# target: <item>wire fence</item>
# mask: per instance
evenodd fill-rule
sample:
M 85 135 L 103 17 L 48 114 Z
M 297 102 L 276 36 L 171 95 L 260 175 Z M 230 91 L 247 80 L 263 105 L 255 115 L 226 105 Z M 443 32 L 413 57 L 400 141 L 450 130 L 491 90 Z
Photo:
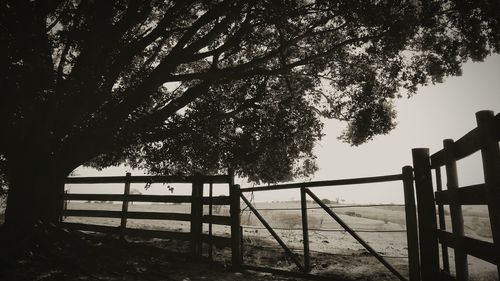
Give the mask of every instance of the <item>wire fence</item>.
M 352 205 L 343 205 L 327 206 L 332 209 L 338 208 L 373 207 L 404 207 L 404 204 L 374 204 Z M 357 229 L 356 232 L 360 232 L 367 233 L 371 232 L 376 233 L 376 232 L 385 233 L 406 233 L 406 229 L 398 230 L 381 230 L 361 229 Z M 302 208 L 256 208 L 256 210 L 261 211 L 285 211 L 289 210 L 296 211 L 300 211 Z M 346 232 L 346 229 L 328 229 L 308 228 L 312 231 L 327 232 Z M 302 228 L 278 227 L 273 227 L 273 229 L 280 230 L 302 231 Z M 263 230 L 267 228 L 262 227 L 247 225 L 241 225 L 241 227 L 245 228 Z M 322 209 L 322 207 L 309 207 L 305 209 Z M 245 209 L 240 212 L 253 212 L 249 209 Z
M 402 230 L 382 230 L 362 229 L 357 229 L 356 232 L 370 232 L 391 233 L 406 233 L 406 229 Z M 346 232 L 346 230 L 344 229 L 323 229 L 313 228 L 309 228 L 307 229 L 311 231 L 328 232 Z M 278 230 L 302 231 L 304 229 L 300 228 L 296 228 L 278 227 L 273 227 L 273 229 Z M 248 225 L 241 225 L 242 228 L 264 230 L 267 228 L 263 227 L 260 227 Z
M 330 255 L 335 256 L 354 256 L 354 254 L 336 253 L 327 252 L 309 249 L 310 252 L 314 252 L 314 253 Z M 257 245 L 259 246 L 250 245 L 246 245 L 246 247 L 253 247 L 261 249 L 284 250 L 280 247 L 269 246 L 265 246 Z M 387 258 L 391 258 L 398 259 L 396 258 L 406 259 L 409 257 L 407 256 L 401 256 L 385 255 L 381 255 L 382 257 Z M 293 252 L 303 252 L 303 249 L 295 248 L 288 248 Z M 365 255 L 371 255 L 369 252 L 365 251 L 359 253 Z
M 326 206 L 331 209 L 352 208 L 381 207 L 404 207 L 404 204 L 396 204 L 390 203 L 388 204 L 359 204 Z M 386 230 L 364 229 L 355 229 L 354 231 L 361 233 L 406 233 L 407 229 L 395 230 Z M 298 208 L 255 208 L 259 211 L 301 211 L 301 208 L 297 207 Z M 347 229 L 331 229 L 313 228 L 309 228 L 308 231 L 323 232 L 347 232 Z M 319 254 L 342 256 L 354 256 L 353 254 L 335 253 L 314 250 L 310 249 L 309 251 Z M 303 228 L 287 227 L 272 227 L 276 230 L 293 231 L 303 231 Z M 266 228 L 257 226 L 247 225 L 241 225 L 242 229 L 266 230 Z M 395 259 L 408 259 L 408 256 L 386 255 L 381 254 L 381 257 Z M 282 250 L 280 247 L 264 246 L 257 246 L 257 248 L 265 249 Z M 291 251 L 296 252 L 302 252 L 304 249 L 290 248 Z M 308 210 L 315 209 L 322 209 L 322 207 L 319 206 L 315 207 L 307 207 Z M 240 211 L 242 213 L 252 211 L 246 208 Z M 365 254 L 371 254 L 367 251 L 362 253 Z M 247 245 L 248 247 L 253 245 Z
M 406 205 L 402 204 L 364 204 L 362 205 L 339 205 L 329 206 L 327 207 L 331 209 L 350 208 L 357 208 L 362 207 L 360 208 L 367 207 L 403 207 Z M 299 211 L 302 209 L 298 207 L 296 208 L 254 208 L 258 211 L 288 211 L 286 210 L 295 211 Z M 305 209 L 322 209 L 322 207 L 318 206 L 316 207 L 308 207 Z M 251 211 L 249 210 L 242 210 L 242 212 L 245 211 Z

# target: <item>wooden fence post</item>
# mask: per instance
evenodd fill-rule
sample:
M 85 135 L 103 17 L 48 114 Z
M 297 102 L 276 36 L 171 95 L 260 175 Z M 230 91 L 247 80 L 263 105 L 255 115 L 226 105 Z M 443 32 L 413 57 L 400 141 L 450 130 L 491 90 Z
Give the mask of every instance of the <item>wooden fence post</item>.
M 65 218 L 67 218 L 64 213 L 65 213 L 67 209 L 68 203 L 69 200 L 65 200 L 67 199 L 65 198 L 69 192 L 67 191 L 69 190 L 64 190 L 64 184 L 63 186 L 63 190 L 64 194 L 62 198 L 62 211 L 60 213 L 59 219 L 59 223 L 62 223 Z
M 449 262 L 448 246 L 444 244 L 441 244 L 442 261 L 443 265 L 443 271 L 444 271 L 449 274 L 450 273 Z M 446 231 L 446 222 L 445 217 L 444 208 L 443 204 L 438 204 L 438 208 L 439 228 L 441 230 Z M 442 180 L 440 167 L 439 167 L 435 169 L 436 184 L 436 188 L 438 192 L 442 191 Z
M 208 255 L 210 260 L 212 261 L 213 259 L 213 225 L 212 221 L 213 221 L 212 215 L 213 217 L 213 183 L 210 183 L 209 186 L 209 218 L 210 216 L 208 233 L 209 237 L 209 242 Z
M 453 139 L 446 139 L 443 141 L 445 160 L 445 166 L 447 182 L 447 188 L 449 193 L 450 203 L 450 212 L 453 236 L 455 241 L 454 250 L 456 278 L 459 281 L 464 281 L 468 280 L 468 270 L 467 255 L 464 248 L 464 224 L 462 210 L 459 200 L 458 188 L 459 188 L 457 169 L 455 157 L 454 153 L 455 149 L 455 145 Z
M 202 228 L 203 206 L 203 183 L 197 178 L 192 184 L 192 189 L 191 212 L 191 225 L 190 229 L 191 231 L 191 252 L 192 256 L 197 258 L 201 257 L 202 253 Z
M 429 149 L 425 148 L 414 148 L 412 152 L 417 202 L 419 232 L 420 248 L 421 280 L 439 280 L 439 256 L 438 241 L 436 232 L 437 226 L 435 205 L 429 154 Z
M 403 183 L 405 204 L 406 225 L 407 237 L 408 258 L 409 270 L 409 281 L 420 281 L 420 268 L 419 253 L 418 244 L 419 246 L 418 237 L 417 218 L 415 202 L 413 179 L 413 168 L 410 166 L 406 166 L 402 168 Z
M 500 151 L 498 143 L 499 135 L 500 119 L 498 115 L 495 117 L 493 111 L 480 111 L 476 113 L 476 118 L 478 126 L 481 143 L 481 151 L 485 184 L 485 193 L 488 206 L 491 227 L 492 235 L 496 256 L 496 260 L 500 262 L 500 171 Z M 497 264 L 498 277 L 500 277 L 500 265 Z
M 130 193 L 130 182 L 131 174 L 132 173 L 128 172 L 126 174 L 124 190 L 124 197 L 122 203 L 121 221 L 120 226 L 120 238 L 124 240 L 127 221 L 127 217 L 129 202 L 127 197 Z
M 240 198 L 241 194 L 240 185 L 235 184 L 230 187 L 230 205 L 231 227 L 231 253 L 232 271 L 239 271 L 241 267 L 241 241 L 240 216 Z
M 309 244 L 308 227 L 307 206 L 307 201 L 305 189 L 306 188 L 302 187 L 300 188 L 301 200 L 301 210 L 302 220 L 303 240 L 304 262 L 304 272 L 306 273 L 310 272 L 311 268 L 310 267 L 310 253 Z
M 240 256 L 240 267 L 242 263 L 243 265 L 244 251 L 244 243 L 243 230 L 243 226 L 240 225 Z M 241 224 L 241 219 L 240 222 Z

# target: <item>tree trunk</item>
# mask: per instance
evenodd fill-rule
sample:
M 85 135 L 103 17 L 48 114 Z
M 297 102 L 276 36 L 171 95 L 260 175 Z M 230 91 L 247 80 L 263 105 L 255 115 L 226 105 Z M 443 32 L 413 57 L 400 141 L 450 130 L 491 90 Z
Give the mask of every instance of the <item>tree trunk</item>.
M 64 173 L 57 173 L 53 165 L 39 161 L 32 160 L 24 166 L 10 167 L 8 175 L 9 183 L 9 189 L 5 217 L 5 228 L 10 232 L 16 235 L 22 235 L 28 233 L 34 226 L 37 222 L 42 221 L 48 223 L 54 223 L 58 222 L 61 215 L 64 189 L 64 180 L 66 176 Z

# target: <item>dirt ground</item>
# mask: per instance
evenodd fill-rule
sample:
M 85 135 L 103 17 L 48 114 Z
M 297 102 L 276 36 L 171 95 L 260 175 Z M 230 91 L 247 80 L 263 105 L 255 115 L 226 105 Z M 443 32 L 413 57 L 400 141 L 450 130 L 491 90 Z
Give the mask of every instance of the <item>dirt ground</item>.
M 321 209 L 312 209 L 308 211 L 312 270 L 312 274 L 328 277 L 334 280 L 398 280 L 345 231 L 339 231 L 340 226 Z M 406 240 L 404 211 L 402 207 L 335 208 L 334 209 L 349 226 L 360 231 L 359 235 L 400 272 L 404 276 L 408 275 L 407 245 Z M 243 259 L 245 264 L 294 271 L 298 270 L 269 233 L 252 214 L 245 209 L 241 217 L 243 229 Z M 262 209 L 261 213 L 287 245 L 301 258 L 302 254 L 302 237 L 300 211 L 265 210 L 271 208 L 299 208 L 298 202 L 275 202 L 273 203 L 257 203 L 256 208 Z M 486 224 L 484 210 L 464 210 L 467 236 L 489 241 L 491 237 L 485 225 Z M 128 220 L 128 227 L 134 228 L 171 230 L 189 232 L 189 222 L 144 220 Z M 488 263 L 469 257 L 469 268 L 471 280 L 482 281 L 496 280 L 496 267 Z M 129 207 L 129 211 L 170 212 L 189 213 L 190 204 L 134 204 Z M 118 204 L 71 202 L 67 207 L 71 209 L 118 210 L 122 207 Z M 87 218 L 76 218 L 68 217 L 65 221 L 109 225 L 119 225 L 119 219 Z M 220 264 L 228 264 L 230 255 L 229 248 L 216 248 L 214 252 L 214 258 Z M 229 236 L 230 227 L 213 225 L 213 233 L 218 236 Z M 213 211 L 218 215 L 228 215 L 227 206 Z M 263 278 L 282 278 L 272 275 L 262 274 Z M 153 240 L 153 243 L 163 245 L 164 240 Z M 450 264 L 453 264 L 453 253 L 450 252 Z M 168 242 L 170 246 L 164 246 L 172 251 L 172 243 Z M 205 223 L 204 232 L 208 232 L 208 227 Z M 238 278 L 245 278 L 246 274 L 241 274 Z M 227 280 L 246 280 L 238 279 L 234 277 Z M 362 232 L 374 230 L 383 232 Z M 182 247 L 175 250 L 182 252 Z
M 173 241 L 140 241 L 136 240 L 122 241 L 118 239 L 99 235 L 91 235 L 73 232 L 69 234 L 62 234 L 66 238 L 48 242 L 46 245 L 36 245 L 20 256 L 15 257 L 0 251 L 0 281 L 57 281 L 61 280 L 74 281 L 94 280 L 99 281 L 192 281 L 200 280 L 213 281 L 219 280 L 226 281 L 233 280 L 237 281 L 298 280 L 270 274 L 251 272 L 232 272 L 222 263 L 214 263 L 205 259 L 193 260 L 186 254 L 176 251 L 171 251 Z M 62 236 L 59 234 L 51 234 L 51 237 Z
M 111 236 L 63 230 L 54 227 L 50 229 L 40 228 L 32 235 L 37 244 L 30 245 L 24 252 L 13 255 L 8 251 L 0 252 L 0 280 L 5 281 L 54 281 L 58 280 L 79 281 L 89 280 L 106 281 L 189 281 L 202 280 L 215 281 L 219 280 L 226 281 L 266 281 L 275 280 L 279 281 L 292 280 L 300 281 L 309 280 L 297 277 L 288 277 L 284 275 L 245 270 L 234 272 L 229 268 L 227 249 L 215 249 L 216 254 L 215 261 L 204 258 L 194 260 L 188 255 L 189 243 L 163 239 L 136 239 L 128 238 L 124 241 L 115 236 Z M 251 254 L 258 254 L 261 261 L 278 262 L 277 267 L 283 270 L 295 271 L 291 264 L 281 252 L 274 249 L 267 249 L 263 251 L 257 247 Z M 348 277 L 340 271 L 329 268 L 331 274 L 324 275 L 329 281 L 378 280 L 386 280 L 387 274 L 380 275 L 376 274 L 369 278 L 352 275 L 351 270 Z M 353 259 L 344 257 L 337 261 L 338 268 L 348 268 Z M 364 254 L 359 254 L 356 261 L 360 262 L 368 257 Z M 6 245 L 0 245 L 4 250 Z

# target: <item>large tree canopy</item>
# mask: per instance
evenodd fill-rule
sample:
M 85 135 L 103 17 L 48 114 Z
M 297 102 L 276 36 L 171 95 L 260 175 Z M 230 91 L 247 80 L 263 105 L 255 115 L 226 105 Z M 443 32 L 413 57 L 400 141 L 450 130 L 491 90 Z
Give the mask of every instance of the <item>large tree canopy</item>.
M 328 1 L 301 0 L 223 1 L 219 0 L 183 1 L 132 0 L 102 1 L 33 1 L 15 0 L 0 2 L 0 38 L 2 42 L 0 120 L 0 173 L 5 174 L 10 184 L 6 221 L 30 217 L 20 206 L 20 197 L 42 196 L 44 203 L 31 202 L 42 218 L 53 218 L 54 210 L 45 211 L 59 192 L 61 179 L 84 162 L 99 167 L 124 162 L 160 173 L 214 173 L 232 166 L 240 175 L 256 180 L 276 181 L 315 171 L 313 145 L 321 136 L 321 116 L 346 121 L 348 126 L 341 139 L 357 145 L 393 129 L 395 114 L 391 104 L 397 96 L 414 94 L 419 85 L 443 81 L 444 76 L 460 74 L 461 64 L 469 59 L 482 60 L 490 53 L 499 51 L 500 7 L 496 0 L 426 0 L 390 1 L 350 0 Z

